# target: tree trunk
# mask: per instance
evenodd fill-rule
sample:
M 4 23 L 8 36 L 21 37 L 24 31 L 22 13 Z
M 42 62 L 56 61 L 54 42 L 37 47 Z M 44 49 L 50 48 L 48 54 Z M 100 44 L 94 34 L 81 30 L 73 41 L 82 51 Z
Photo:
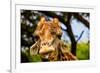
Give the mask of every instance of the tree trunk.
M 71 24 L 70 25 L 71 15 L 72 17 L 71 13 L 68 13 L 67 17 L 68 16 L 67 20 L 68 19 L 65 25 L 66 25 L 67 29 L 67 32 L 71 41 L 71 53 L 76 56 L 76 47 L 77 43 L 75 39 L 74 35 L 72 31 Z

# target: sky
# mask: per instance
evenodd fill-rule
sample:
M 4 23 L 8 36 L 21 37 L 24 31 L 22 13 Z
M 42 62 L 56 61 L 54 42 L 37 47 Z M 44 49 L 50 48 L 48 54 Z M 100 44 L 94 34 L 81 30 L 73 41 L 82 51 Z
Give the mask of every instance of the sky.
M 83 31 L 84 31 L 82 36 L 78 42 L 87 42 L 89 39 L 89 29 L 85 26 L 84 25 L 84 24 L 80 22 L 75 19 L 73 19 L 71 23 L 72 29 L 74 35 L 76 40 L 77 40 L 82 32 Z M 63 30 L 63 34 L 61 39 L 66 41 L 70 42 L 70 40 L 66 32 L 64 31 Z M 61 27 L 65 29 L 67 29 L 64 25 L 63 23 L 61 26 Z

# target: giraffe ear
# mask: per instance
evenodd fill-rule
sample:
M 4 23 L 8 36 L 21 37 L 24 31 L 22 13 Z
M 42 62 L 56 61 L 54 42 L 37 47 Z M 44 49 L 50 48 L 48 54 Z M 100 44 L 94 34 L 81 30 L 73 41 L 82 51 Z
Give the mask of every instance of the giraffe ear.
M 41 17 L 40 22 L 45 22 L 46 21 L 45 17 Z
M 58 25 L 59 26 L 60 26 L 59 21 L 59 19 L 58 18 L 54 18 L 53 21 L 53 23 Z
M 44 22 L 46 22 L 46 21 L 45 17 L 41 17 L 40 21 L 38 23 L 35 31 L 33 35 L 35 36 L 39 36 L 39 35 L 41 31 L 40 31 L 43 27 L 44 26 Z
M 54 23 L 58 23 L 59 22 L 58 18 L 54 18 L 53 21 Z

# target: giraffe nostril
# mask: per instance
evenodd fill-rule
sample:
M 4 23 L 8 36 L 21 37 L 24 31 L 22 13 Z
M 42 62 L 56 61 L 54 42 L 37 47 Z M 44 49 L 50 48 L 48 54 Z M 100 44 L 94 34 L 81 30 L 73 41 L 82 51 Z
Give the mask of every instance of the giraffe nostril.
M 43 44 L 46 45 L 46 43 Z
M 45 42 L 45 45 L 47 45 L 47 42 Z
M 51 46 L 49 42 L 48 45 L 49 46 Z
M 44 42 L 40 45 L 45 46 L 51 46 L 51 43 L 47 42 Z
M 48 41 L 47 44 L 48 45 L 49 45 Z

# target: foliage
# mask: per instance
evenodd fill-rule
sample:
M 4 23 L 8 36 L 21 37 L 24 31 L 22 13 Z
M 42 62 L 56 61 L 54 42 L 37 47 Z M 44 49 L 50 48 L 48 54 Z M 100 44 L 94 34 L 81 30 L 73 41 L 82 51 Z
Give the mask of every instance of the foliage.
M 90 57 L 89 53 L 90 55 L 89 43 L 86 43 L 82 42 L 78 44 L 77 43 L 77 48 L 76 55 L 79 60 L 88 60 Z
M 42 60 L 41 61 L 41 57 L 38 53 L 37 55 L 30 56 L 30 62 L 41 62 Z
M 41 61 L 41 56 L 39 54 L 32 56 L 33 55 L 29 55 L 31 54 L 27 51 L 23 52 L 21 52 L 21 62 L 41 62 L 42 60 Z

